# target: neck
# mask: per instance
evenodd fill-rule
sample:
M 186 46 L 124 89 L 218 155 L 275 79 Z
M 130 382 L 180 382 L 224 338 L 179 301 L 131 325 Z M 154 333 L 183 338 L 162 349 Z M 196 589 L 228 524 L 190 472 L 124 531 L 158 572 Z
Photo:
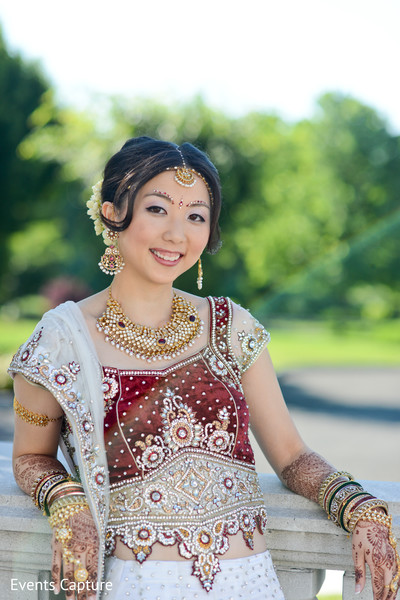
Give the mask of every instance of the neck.
M 113 297 L 121 306 L 123 311 L 128 318 L 135 323 L 149 326 L 154 328 L 162 326 L 170 320 L 173 295 L 172 284 L 155 284 L 151 282 L 145 282 L 141 281 L 139 286 L 136 282 L 130 280 L 126 277 L 120 277 L 116 274 L 111 286 L 111 293 Z

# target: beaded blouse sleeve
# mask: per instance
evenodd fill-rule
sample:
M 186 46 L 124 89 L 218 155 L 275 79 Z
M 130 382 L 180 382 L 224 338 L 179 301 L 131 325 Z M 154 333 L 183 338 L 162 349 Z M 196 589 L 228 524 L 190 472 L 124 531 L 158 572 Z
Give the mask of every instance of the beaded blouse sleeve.
M 238 362 L 241 374 L 248 370 L 268 344 L 270 340 L 270 335 L 263 325 L 246 310 L 240 306 L 232 302 L 232 314 L 231 345 L 234 354 Z

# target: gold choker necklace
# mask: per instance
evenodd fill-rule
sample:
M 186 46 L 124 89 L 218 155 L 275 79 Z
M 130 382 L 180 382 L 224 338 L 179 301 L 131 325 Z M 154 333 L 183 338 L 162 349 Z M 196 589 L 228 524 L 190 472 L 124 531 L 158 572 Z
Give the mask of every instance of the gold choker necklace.
M 174 294 L 172 304 L 172 315 L 170 320 L 164 327 L 153 328 L 135 324 L 125 315 L 119 303 L 112 297 L 110 288 L 106 309 L 102 315 L 96 320 L 97 329 L 105 334 L 105 340 L 120 350 L 131 356 L 150 362 L 158 360 L 167 360 L 173 358 L 182 353 L 200 336 L 203 330 L 203 324 L 195 307 L 192 303 L 181 296 Z

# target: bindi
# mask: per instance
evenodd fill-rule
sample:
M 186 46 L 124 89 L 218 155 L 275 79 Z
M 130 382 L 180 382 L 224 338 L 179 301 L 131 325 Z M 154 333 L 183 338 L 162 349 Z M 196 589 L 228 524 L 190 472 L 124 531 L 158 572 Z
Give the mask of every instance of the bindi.
M 171 195 L 164 191 L 153 189 L 152 193 L 166 198 L 171 201 L 171 204 L 174 205 L 175 203 L 174 199 Z M 201 205 L 205 206 L 209 209 L 209 206 L 207 202 L 203 200 L 195 200 L 185 204 L 185 207 L 197 206 L 201 206 Z M 179 201 L 178 206 L 180 210 L 184 205 L 183 199 L 182 197 Z

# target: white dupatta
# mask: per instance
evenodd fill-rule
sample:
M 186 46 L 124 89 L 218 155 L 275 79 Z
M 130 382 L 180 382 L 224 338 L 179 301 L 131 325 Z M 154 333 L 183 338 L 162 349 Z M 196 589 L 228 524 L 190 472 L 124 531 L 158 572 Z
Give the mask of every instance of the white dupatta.
M 92 515 L 99 533 L 100 543 L 98 573 L 97 598 L 100 593 L 104 562 L 105 536 L 109 503 L 109 482 L 107 462 L 104 441 L 104 410 L 102 388 L 102 370 L 82 312 L 74 302 L 68 301 L 45 314 L 32 335 L 19 349 L 13 358 L 9 368 L 11 375 L 21 373 L 30 381 L 41 385 L 51 392 L 63 408 L 67 419 L 67 426 L 60 440 L 60 446 L 73 474 L 78 474 L 82 482 Z

